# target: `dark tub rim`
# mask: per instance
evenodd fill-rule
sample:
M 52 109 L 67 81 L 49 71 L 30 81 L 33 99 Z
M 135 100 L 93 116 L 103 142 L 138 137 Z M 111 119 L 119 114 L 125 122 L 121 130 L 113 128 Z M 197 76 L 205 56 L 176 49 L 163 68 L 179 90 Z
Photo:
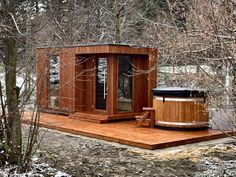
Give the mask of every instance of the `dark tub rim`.
M 184 98 L 199 97 L 204 97 L 204 99 L 207 95 L 208 91 L 203 89 L 196 89 L 181 87 L 165 87 L 161 88 L 156 88 L 152 89 L 152 92 L 153 96 L 171 97 L 180 97 Z

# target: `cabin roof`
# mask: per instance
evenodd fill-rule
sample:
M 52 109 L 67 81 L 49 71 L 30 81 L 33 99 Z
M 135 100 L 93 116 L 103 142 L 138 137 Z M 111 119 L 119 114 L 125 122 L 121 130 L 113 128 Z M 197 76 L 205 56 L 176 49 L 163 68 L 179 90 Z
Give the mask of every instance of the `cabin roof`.
M 49 48 L 69 48 L 78 47 L 82 47 L 97 46 L 132 46 L 134 45 L 125 44 L 119 43 L 121 44 L 106 43 L 98 44 L 100 43 L 93 43 L 89 44 L 77 44 L 73 45 L 57 46 L 40 46 L 36 48 L 39 49 L 44 48 L 42 49 Z
M 80 45 L 62 46 L 54 46 L 38 47 L 37 49 L 47 50 L 51 51 L 52 50 L 71 49 L 75 50 L 75 53 L 78 54 L 120 54 L 132 54 L 145 55 L 149 55 L 152 51 L 156 52 L 156 50 L 155 48 L 147 47 L 141 47 L 125 44 L 111 44 L 107 43 L 109 44 L 92 44 Z
M 90 44 L 79 44 L 73 45 L 57 46 L 40 46 L 36 47 L 37 49 L 52 48 L 66 48 L 81 47 L 85 47 L 100 46 L 123 46 L 127 47 L 140 48 L 155 48 L 153 47 L 147 46 L 149 47 L 147 47 L 130 44 L 120 43 L 119 44 L 115 43 L 92 43 Z

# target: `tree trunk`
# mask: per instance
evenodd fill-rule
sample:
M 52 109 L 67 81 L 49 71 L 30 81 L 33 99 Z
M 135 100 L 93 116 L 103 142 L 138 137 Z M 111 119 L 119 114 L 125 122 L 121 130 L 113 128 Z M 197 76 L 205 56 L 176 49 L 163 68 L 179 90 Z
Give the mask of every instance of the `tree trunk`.
M 121 42 L 120 37 L 121 33 L 120 35 L 120 4 L 119 0 L 115 0 L 115 32 L 116 34 L 115 33 L 116 37 L 115 41 L 116 39 L 116 41 L 114 42 L 119 43 Z
M 6 85 L 7 107 L 8 112 L 7 121 L 7 143 L 9 147 L 9 162 L 12 164 L 16 164 L 20 162 L 21 161 L 22 145 L 21 123 L 19 110 L 18 105 L 18 99 L 16 83 L 16 74 L 17 52 L 17 47 L 16 40 L 11 37 L 7 37 L 9 38 L 5 38 L 5 50 L 6 54 L 5 63 L 5 75 Z

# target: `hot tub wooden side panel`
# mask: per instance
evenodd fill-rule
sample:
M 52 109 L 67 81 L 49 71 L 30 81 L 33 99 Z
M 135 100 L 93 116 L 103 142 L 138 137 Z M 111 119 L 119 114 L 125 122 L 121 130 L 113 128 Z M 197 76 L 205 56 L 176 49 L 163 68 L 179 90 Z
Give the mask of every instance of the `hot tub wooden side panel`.
M 155 109 L 155 124 L 157 125 L 169 127 L 191 128 L 198 127 L 204 127 L 208 125 L 208 115 L 204 101 L 192 101 L 192 99 L 191 98 L 189 102 L 187 98 L 185 101 L 167 101 L 159 100 L 154 97 L 153 102 L 153 106 Z

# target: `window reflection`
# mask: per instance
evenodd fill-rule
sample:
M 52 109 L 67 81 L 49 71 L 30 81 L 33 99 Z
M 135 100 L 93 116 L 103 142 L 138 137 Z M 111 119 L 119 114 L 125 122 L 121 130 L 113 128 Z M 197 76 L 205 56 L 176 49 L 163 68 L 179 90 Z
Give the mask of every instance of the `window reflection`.
M 96 109 L 100 109 L 104 110 L 106 109 L 106 105 L 107 85 L 107 58 L 98 58 L 96 68 L 97 68 L 96 71 Z
M 132 111 L 132 71 L 132 60 L 131 56 L 120 56 L 118 59 L 118 111 Z
M 50 56 L 50 62 L 49 79 L 49 103 L 50 107 L 59 107 L 59 91 L 60 73 L 60 60 L 59 56 L 53 55 L 55 56 Z

